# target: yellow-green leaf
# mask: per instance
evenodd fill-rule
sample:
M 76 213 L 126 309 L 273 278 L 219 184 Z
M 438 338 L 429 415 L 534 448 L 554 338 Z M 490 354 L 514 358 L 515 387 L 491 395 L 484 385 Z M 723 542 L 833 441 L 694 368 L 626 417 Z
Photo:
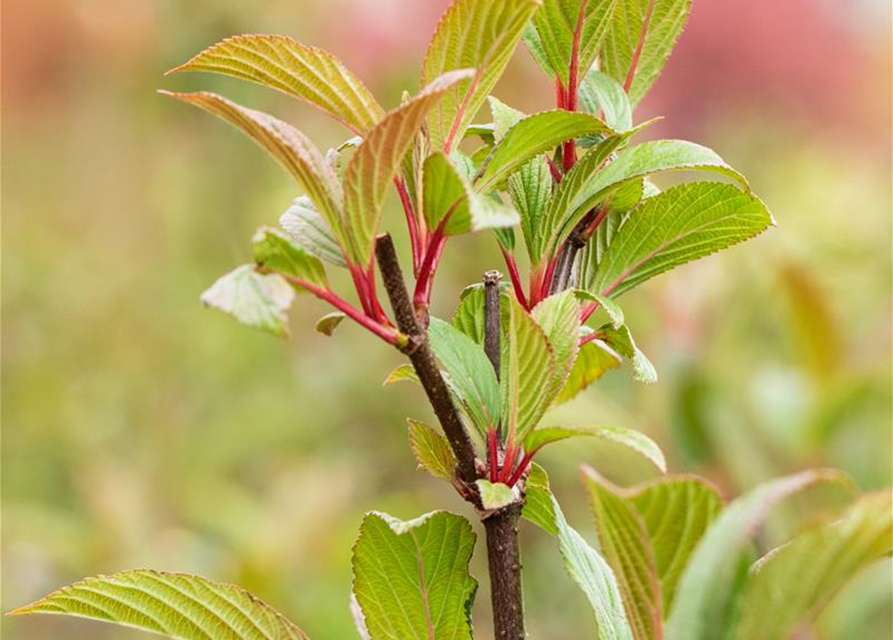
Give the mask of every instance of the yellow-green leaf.
M 191 575 L 142 570 L 134 570 L 111 575 L 91 577 L 62 589 L 32 604 L 13 611 L 10 615 L 48 614 L 67 615 L 108 622 L 155 633 L 179 640 L 308 640 L 304 633 L 274 609 L 243 589 L 232 585 L 215 582 Z
M 320 260 L 295 243 L 288 235 L 278 229 L 267 227 L 261 227 L 255 234 L 252 241 L 255 260 L 259 266 L 275 271 L 284 275 L 303 280 L 313 285 L 324 288 L 328 286 L 325 270 Z
M 205 306 L 212 307 L 231 315 L 238 321 L 247 326 L 261 329 L 280 337 L 288 334 L 286 311 L 290 308 L 295 296 L 295 289 L 277 273 L 264 274 L 257 272 L 254 265 L 242 265 L 219 279 L 201 295 L 201 301 Z
M 536 14 L 534 23 L 539 36 L 538 40 L 539 44 L 549 64 L 564 86 L 567 87 L 572 66 L 576 77 L 581 80 L 595 60 L 608 29 L 617 0 L 543 0 L 543 6 Z
M 370 262 L 372 256 L 374 237 L 377 231 L 387 190 L 411 145 L 427 114 L 443 97 L 450 88 L 470 77 L 474 72 L 466 69 L 447 73 L 434 79 L 416 96 L 388 114 L 369 133 L 354 153 L 345 171 L 343 184 L 347 233 L 343 239 L 351 262 L 364 266 Z
M 428 118 L 428 129 L 432 149 L 450 151 L 462 138 L 466 129 L 497 82 L 514 51 L 526 24 L 539 6 L 539 0 L 456 0 L 444 13 L 430 42 L 422 68 L 421 81 L 423 85 L 452 70 L 472 68 L 477 71 L 474 75 L 453 86 L 441 102 L 432 109 Z
M 275 35 L 241 35 L 226 39 L 208 48 L 184 64 L 167 72 L 174 73 L 190 71 L 212 72 L 248 80 L 276 89 L 305 101 L 321 109 L 359 134 L 363 134 L 374 126 L 384 115 L 384 111 L 363 83 L 344 67 L 340 60 L 326 51 L 301 44 L 288 37 Z
M 433 476 L 449 481 L 453 480 L 456 464 L 455 456 L 445 437 L 424 423 L 408 418 L 408 428 L 410 444 L 415 457 L 420 467 L 425 470 Z
M 531 431 L 523 441 L 525 450 L 529 452 L 538 450 L 546 445 L 569 438 L 586 436 L 610 441 L 624 446 L 642 456 L 662 472 L 666 472 L 666 463 L 663 453 L 657 444 L 647 436 L 635 430 L 622 427 L 608 426 L 555 426 L 551 427 L 539 427 Z

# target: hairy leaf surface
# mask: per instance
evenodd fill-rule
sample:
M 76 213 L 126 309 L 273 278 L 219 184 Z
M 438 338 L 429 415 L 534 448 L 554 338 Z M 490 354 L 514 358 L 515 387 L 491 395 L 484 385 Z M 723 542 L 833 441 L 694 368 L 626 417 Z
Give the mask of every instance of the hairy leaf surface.
M 606 124 L 619 133 L 632 129 L 632 108 L 627 95 L 622 86 L 610 76 L 595 69 L 590 69 L 586 75 L 578 90 L 578 95 L 580 106 L 585 111 L 594 115 L 603 115 Z
M 432 80 L 419 94 L 385 116 L 369 133 L 354 153 L 346 168 L 343 182 L 346 226 L 350 231 L 343 239 L 351 261 L 355 264 L 365 266 L 371 260 L 375 235 L 377 231 L 388 188 L 410 147 L 427 114 L 443 97 L 450 88 L 470 77 L 473 72 L 469 70 L 450 71 Z
M 291 285 L 276 273 L 263 274 L 256 271 L 254 265 L 242 265 L 219 279 L 201 295 L 201 302 L 208 307 L 212 307 L 231 315 L 241 323 L 247 326 L 261 329 L 280 337 L 288 334 L 286 311 L 290 308 L 295 296 L 295 292 Z
M 580 306 L 572 290 L 567 290 L 543 299 L 531 312 L 533 318 L 543 331 L 552 349 L 554 365 L 547 397 L 549 404 L 562 388 L 571 370 L 579 348 Z
M 168 72 L 175 73 L 190 71 L 212 72 L 248 80 L 276 89 L 305 101 L 321 109 L 359 134 L 363 134 L 374 126 L 384 115 L 384 111 L 363 83 L 344 67 L 339 59 L 323 50 L 301 44 L 286 36 L 272 35 L 241 35 L 226 39 L 208 48 L 186 63 Z
M 628 92 L 633 106 L 639 102 L 658 77 L 687 21 L 692 0 L 619 0 L 606 39 L 601 60 L 602 69 L 623 85 L 630 84 Z M 634 78 L 629 82 L 631 70 Z
M 651 278 L 675 267 L 711 254 L 753 237 L 773 225 L 772 216 L 761 201 L 728 184 L 706 182 L 679 185 L 648 199 L 638 208 L 632 211 L 625 223 L 621 226 L 604 252 L 590 283 L 593 291 L 606 295 L 617 296 Z
M 274 609 L 239 587 L 211 581 L 197 576 L 144 570 L 134 570 L 107 576 L 92 577 L 66 587 L 32 604 L 13 611 L 10 615 L 50 614 L 67 615 L 107 622 L 155 633 L 181 640 L 308 640 L 304 633 Z
M 444 638 L 470 640 L 472 636 L 470 609 L 478 584 L 467 572 L 475 541 L 475 535 L 468 521 L 462 517 L 444 512 L 433 512 L 410 521 L 402 521 L 383 513 L 371 512 L 364 518 L 353 553 L 354 592 L 361 609 L 371 640 L 394 640 Z
M 467 128 L 502 74 L 522 34 L 525 25 L 539 6 L 538 0 L 456 0 L 444 13 L 430 42 L 422 68 L 421 81 L 424 86 L 442 74 L 458 69 L 476 69 L 475 74 L 452 87 L 440 103 L 433 108 L 428 118 L 428 129 L 432 149 L 450 151 L 462 138 Z
M 329 224 L 320 214 L 307 196 L 301 196 L 293 201 L 291 205 L 279 219 L 280 226 L 290 235 L 292 239 L 305 249 L 322 260 L 340 267 L 346 267 L 346 262 Z

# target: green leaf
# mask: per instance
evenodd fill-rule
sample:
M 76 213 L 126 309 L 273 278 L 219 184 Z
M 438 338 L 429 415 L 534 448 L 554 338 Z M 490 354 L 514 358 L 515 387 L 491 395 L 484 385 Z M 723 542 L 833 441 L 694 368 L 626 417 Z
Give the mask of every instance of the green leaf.
M 617 0 L 544 0 L 543 6 L 537 13 L 534 20 L 540 43 L 551 68 L 557 75 L 563 86 L 567 87 L 572 64 L 576 64 L 575 77 L 580 78 L 593 64 L 606 35 Z
M 597 303 L 597 308 L 603 309 L 606 313 L 611 322 L 613 328 L 618 329 L 623 326 L 625 321 L 622 309 L 616 301 L 602 295 L 593 293 L 579 289 L 575 289 L 574 293 L 578 299 L 585 300 Z
M 312 254 L 329 263 L 341 267 L 347 267 L 346 262 L 329 224 L 320 214 L 307 196 L 301 196 L 293 201 L 289 208 L 282 215 L 279 220 L 280 226 L 290 235 L 292 239 Z
M 218 279 L 211 287 L 202 294 L 201 301 L 204 305 L 212 307 L 231 315 L 242 324 L 267 331 L 277 336 L 286 336 L 288 333 L 286 312 L 290 307 L 295 295 L 294 289 L 279 275 L 274 273 L 263 274 L 256 271 L 254 265 L 243 265 Z
M 477 190 L 485 193 L 496 188 L 512 173 L 534 157 L 550 150 L 568 140 L 595 133 L 611 134 L 611 130 L 605 123 L 591 114 L 558 110 L 552 110 L 534 114 L 526 117 L 510 128 L 502 140 L 498 143 L 481 169 L 476 185 Z
M 665 640 L 715 640 L 716 630 L 728 628 L 732 597 L 742 553 L 751 537 L 777 503 L 789 496 L 821 482 L 833 482 L 846 485 L 845 475 L 825 470 L 813 470 L 781 478 L 762 484 L 730 504 L 707 531 L 692 555 L 679 581 L 676 594 L 676 601 L 665 628 Z
M 868 565 L 891 554 L 893 535 L 893 496 L 887 491 L 864 496 L 848 509 L 840 520 L 811 527 L 788 543 L 771 551 L 752 568 L 752 576 L 742 596 L 735 640 L 782 640 L 788 637 L 808 619 L 813 618 L 843 586 Z
M 286 233 L 277 229 L 268 227 L 262 227 L 257 230 L 252 240 L 253 249 L 255 260 L 258 266 L 278 272 L 284 275 L 300 279 L 319 287 L 324 288 L 328 286 L 325 270 L 320 260 L 295 243 Z
M 525 503 L 522 510 L 522 516 L 555 537 L 559 534 L 555 522 L 555 515 L 548 477 L 544 469 L 536 463 L 532 461 L 529 475 L 525 482 Z
M 341 187 L 332 169 L 316 147 L 300 132 L 290 125 L 262 112 L 246 108 L 217 95 L 204 92 L 181 94 L 162 91 L 161 93 L 194 105 L 225 120 L 246 134 L 283 165 L 304 189 L 315 206 L 344 244 L 344 232 L 341 222 L 343 196 Z
M 632 640 L 634 636 L 627 618 L 616 576 L 603 557 L 587 543 L 579 533 L 569 526 L 554 496 L 551 497 L 560 551 L 567 571 L 588 599 L 596 618 L 599 640 Z
M 606 561 L 614 571 L 634 637 L 638 640 L 650 640 L 659 636 L 662 622 L 661 609 L 661 596 L 654 554 L 643 519 L 621 494 L 620 490 L 613 486 L 590 469 L 584 478 L 590 495 L 590 502 L 598 532 L 599 548 Z
M 444 13 L 430 42 L 422 68 L 421 81 L 423 85 L 444 73 L 455 69 L 472 68 L 476 70 L 475 75 L 453 86 L 441 102 L 431 112 L 428 118 L 428 129 L 433 150 L 449 150 L 462 139 L 464 132 L 497 82 L 514 51 L 525 25 L 539 6 L 538 0 L 503 0 L 497 3 L 490 0 L 457 0 Z
M 639 381 L 649 384 L 655 383 L 658 378 L 656 370 L 651 362 L 637 346 L 628 327 L 624 325 L 617 328 L 612 324 L 606 324 L 596 331 L 601 341 L 609 348 L 630 360 L 633 366 L 634 378 Z
M 748 185 L 743 176 L 728 165 L 712 150 L 694 143 L 678 140 L 657 140 L 643 143 L 620 151 L 614 160 L 599 170 L 600 163 L 583 161 L 602 146 L 596 147 L 580 161 L 562 183 L 562 188 L 558 193 L 567 192 L 550 218 L 550 229 L 557 229 L 553 243 L 544 246 L 555 252 L 558 245 L 584 216 L 597 205 L 605 202 L 630 181 L 656 173 L 668 171 L 709 171 L 733 178 L 749 191 Z M 627 137 L 649 123 L 645 123 L 621 135 Z M 578 174 L 579 178 L 569 182 L 570 174 Z M 553 218 L 559 218 L 561 222 L 555 223 Z M 610 137 L 604 144 L 610 142 Z
M 484 434 L 498 423 L 500 407 L 500 397 L 499 386 L 494 369 L 481 346 L 450 324 L 436 318 L 431 318 L 428 331 L 430 345 L 445 374 L 445 380 L 464 408 L 476 427 Z
M 513 295 L 503 297 L 503 301 L 508 303 L 509 315 L 508 326 L 502 345 L 501 366 L 502 418 L 503 431 L 512 442 L 522 441 L 527 432 L 537 424 L 551 401 L 548 395 L 555 367 L 552 349 L 542 329 L 520 304 Z
M 455 327 L 479 345 L 483 345 L 485 329 L 484 320 L 484 311 L 485 293 L 482 285 L 475 285 L 467 288 L 453 317 L 452 323 Z
M 191 71 L 211 72 L 248 80 L 276 89 L 305 101 L 321 109 L 356 132 L 361 134 L 372 128 L 384 115 L 384 111 L 366 87 L 334 56 L 320 49 L 303 45 L 285 36 L 269 35 L 243 35 L 229 38 L 208 48 L 186 63 L 171 70 L 167 74 Z
M 436 229 L 443 223 L 444 233 L 449 236 L 462 234 L 487 228 L 505 227 L 517 224 L 519 220 L 517 212 L 501 203 L 475 192 L 444 154 L 437 152 L 425 159 L 423 174 L 423 211 L 428 228 Z
M 401 381 L 408 381 L 420 383 L 419 379 L 415 370 L 411 364 L 406 363 L 398 365 L 388 376 L 383 383 L 383 386 L 395 383 Z
M 629 218 L 618 230 L 602 256 L 590 284 L 593 290 L 606 295 L 617 296 L 651 278 L 680 265 L 708 255 L 754 237 L 773 224 L 772 216 L 761 201 L 742 192 L 732 185 L 720 183 L 702 182 L 679 185 L 647 200 L 630 214 Z
M 278 612 L 246 591 L 236 586 L 211 581 L 196 576 L 144 570 L 134 570 L 107 576 L 92 577 L 63 588 L 34 603 L 13 611 L 10 615 L 50 614 L 67 615 L 107 622 L 155 633 L 182 640 L 307 640 L 307 636 Z
M 456 458 L 446 438 L 429 426 L 416 420 L 408 419 L 410 444 L 415 457 L 420 467 L 435 477 L 449 481 L 453 480 L 456 463 Z
M 472 70 L 460 70 L 447 73 L 434 79 L 416 96 L 388 114 L 370 131 L 349 162 L 344 175 L 344 191 L 346 227 L 350 232 L 343 240 L 351 262 L 364 266 L 371 260 L 374 241 L 388 188 L 408 151 L 426 116 L 450 89 L 472 75 Z
M 573 366 L 579 347 L 580 306 L 572 290 L 566 291 L 550 296 L 541 301 L 531 312 L 533 318 L 543 331 L 552 349 L 554 366 L 547 398 L 549 404 L 562 388 Z
M 692 0 L 619 0 L 605 43 L 601 58 L 601 68 L 619 83 L 626 84 L 635 60 L 634 76 L 628 91 L 631 103 L 635 106 L 647 92 L 659 75 L 687 21 Z
M 616 131 L 621 133 L 632 129 L 632 108 L 627 95 L 622 86 L 610 76 L 593 68 L 589 70 L 578 91 L 578 97 L 581 109 L 594 115 L 603 115 L 606 124 Z
M 583 345 L 579 350 L 573 366 L 563 388 L 556 398 L 555 403 L 562 403 L 572 399 L 584 389 L 604 375 L 608 370 L 619 368 L 622 362 L 619 355 L 602 342 L 596 339 Z
M 552 427 L 540 427 L 530 432 L 524 440 L 524 449 L 528 452 L 534 452 L 546 445 L 569 438 L 587 436 L 606 440 L 620 444 L 641 455 L 662 472 L 666 472 L 666 463 L 663 453 L 657 444 L 648 437 L 640 432 L 622 427 L 606 426 L 587 427 L 583 426 L 556 426 Z
M 531 21 L 525 27 L 522 37 L 527 48 L 533 58 L 548 77 L 554 77 L 555 73 L 552 67 L 540 36 L 533 21 Z
M 483 508 L 487 510 L 497 510 L 519 501 L 519 496 L 514 488 L 502 483 L 493 483 L 484 479 L 479 479 L 476 482 L 480 495 Z
M 384 513 L 372 512 L 364 518 L 353 554 L 354 590 L 371 640 L 450 638 L 458 640 L 472 640 L 470 610 L 478 584 L 467 572 L 475 541 L 475 535 L 469 522 L 462 517 L 444 512 L 433 512 L 410 521 L 400 521 Z
M 336 311 L 325 315 L 318 320 L 315 326 L 316 331 L 324 335 L 331 337 L 340 324 L 346 317 L 344 313 Z
M 722 499 L 715 487 L 696 477 L 679 476 L 662 478 L 627 492 L 627 499 L 641 517 L 645 525 L 655 558 L 657 574 L 659 578 L 664 618 L 672 611 L 677 584 L 692 553 L 708 528 L 718 516 L 722 509 Z

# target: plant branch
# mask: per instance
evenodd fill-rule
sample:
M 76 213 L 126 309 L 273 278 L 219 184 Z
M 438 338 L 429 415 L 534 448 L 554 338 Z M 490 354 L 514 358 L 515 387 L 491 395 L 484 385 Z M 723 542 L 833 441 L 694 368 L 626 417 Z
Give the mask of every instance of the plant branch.
M 486 535 L 494 626 L 494 635 L 497 640 L 525 640 L 526 636 L 524 622 L 520 551 L 518 525 L 522 508 L 522 503 L 514 503 L 494 513 L 484 520 Z
M 408 343 L 400 350 L 409 357 L 457 460 L 457 476 L 464 484 L 468 494 L 463 496 L 477 505 L 479 499 L 474 484 L 477 478 L 474 446 L 453 402 L 428 343 L 427 332 L 420 326 L 407 289 L 391 237 L 387 234 L 380 234 L 376 240 L 375 251 L 384 286 L 392 306 L 398 329 L 408 337 Z

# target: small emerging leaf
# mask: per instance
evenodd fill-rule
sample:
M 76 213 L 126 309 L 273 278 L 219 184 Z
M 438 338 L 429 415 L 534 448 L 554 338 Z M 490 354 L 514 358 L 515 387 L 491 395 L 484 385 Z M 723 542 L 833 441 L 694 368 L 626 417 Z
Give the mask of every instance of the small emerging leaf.
M 261 227 L 254 235 L 252 242 L 255 260 L 259 267 L 272 270 L 287 276 L 299 279 L 321 288 L 327 287 L 327 280 L 324 268 L 320 260 L 295 243 L 290 237 L 280 230 L 268 227 Z
M 433 476 L 452 482 L 456 465 L 455 456 L 446 438 L 426 424 L 415 420 L 408 419 L 410 445 L 420 468 L 424 469 Z
M 242 324 L 267 331 L 277 336 L 284 336 L 288 333 L 286 312 L 290 307 L 295 295 L 294 288 L 279 275 L 274 273 L 264 274 L 257 272 L 253 265 L 243 265 L 218 279 L 201 297 L 202 303 L 231 315 Z
M 315 326 L 316 331 L 324 335 L 331 337 L 340 324 L 346 317 L 344 313 L 336 311 L 327 314 L 318 320 Z
M 409 381 L 417 383 L 420 383 L 417 373 L 411 364 L 405 363 L 404 364 L 398 365 L 388 376 L 383 383 L 384 386 L 401 381 Z
M 502 483 L 493 483 L 484 479 L 479 479 L 476 482 L 480 495 L 483 508 L 487 510 L 497 510 L 509 505 L 519 500 L 519 496 L 514 488 Z
M 241 588 L 204 579 L 197 576 L 136 569 L 112 575 L 91 577 L 62 589 L 32 604 L 13 611 L 10 615 L 48 614 L 67 615 L 108 622 L 156 633 L 180 640 L 307 640 L 307 636 L 277 611 Z

